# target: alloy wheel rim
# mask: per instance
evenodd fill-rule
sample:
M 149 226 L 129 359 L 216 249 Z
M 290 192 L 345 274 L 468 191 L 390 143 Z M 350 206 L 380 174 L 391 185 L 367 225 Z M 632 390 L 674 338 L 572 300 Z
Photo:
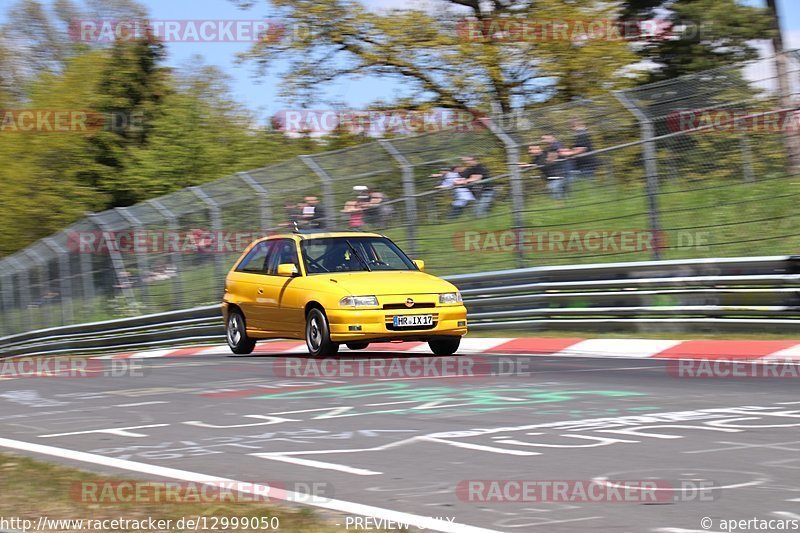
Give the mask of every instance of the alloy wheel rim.
M 309 331 L 308 333 L 309 343 L 314 350 L 318 349 L 321 343 L 321 333 L 318 322 L 316 317 L 312 317 L 312 318 L 309 324 Z
M 241 339 L 241 333 L 239 325 L 238 317 L 234 315 L 230 318 L 229 322 L 228 333 L 228 340 L 231 345 L 237 345 Z

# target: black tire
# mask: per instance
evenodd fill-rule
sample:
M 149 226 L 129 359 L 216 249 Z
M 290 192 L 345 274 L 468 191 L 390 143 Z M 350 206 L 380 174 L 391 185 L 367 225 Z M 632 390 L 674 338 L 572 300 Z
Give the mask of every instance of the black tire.
M 444 338 L 433 339 L 428 342 L 430 348 L 435 355 L 440 356 L 446 356 L 453 355 L 459 348 L 461 337 L 446 337 Z
M 330 332 L 327 319 L 323 311 L 317 308 L 313 308 L 307 313 L 305 336 L 307 347 L 310 354 L 315 357 L 330 357 L 338 354 L 339 345 L 331 341 L 330 336 Z
M 237 310 L 232 310 L 229 314 L 226 326 L 226 340 L 232 352 L 236 354 L 251 354 L 256 344 L 256 340 L 247 336 L 245 319 L 242 313 Z
M 361 350 L 366 348 L 370 345 L 369 344 L 368 342 L 352 342 L 345 345 L 351 350 Z

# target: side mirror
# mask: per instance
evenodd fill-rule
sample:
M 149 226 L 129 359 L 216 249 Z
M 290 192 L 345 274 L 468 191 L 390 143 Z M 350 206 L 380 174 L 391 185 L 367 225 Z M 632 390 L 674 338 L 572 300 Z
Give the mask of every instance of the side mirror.
M 424 271 L 425 262 L 422 260 L 414 259 L 416 260 L 412 260 L 413 264 L 421 271 Z
M 298 274 L 297 268 L 294 264 L 288 263 L 283 264 L 279 264 L 277 270 L 277 275 L 284 277 L 293 277 Z

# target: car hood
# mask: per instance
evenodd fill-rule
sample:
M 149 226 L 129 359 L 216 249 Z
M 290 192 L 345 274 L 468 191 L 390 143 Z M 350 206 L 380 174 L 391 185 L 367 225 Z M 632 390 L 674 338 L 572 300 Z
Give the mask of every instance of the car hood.
M 352 295 L 373 295 L 377 296 L 386 295 L 440 293 L 458 291 L 455 286 L 446 281 L 426 273 L 418 271 L 373 271 L 371 272 L 356 272 L 320 274 L 332 283 L 347 291 Z

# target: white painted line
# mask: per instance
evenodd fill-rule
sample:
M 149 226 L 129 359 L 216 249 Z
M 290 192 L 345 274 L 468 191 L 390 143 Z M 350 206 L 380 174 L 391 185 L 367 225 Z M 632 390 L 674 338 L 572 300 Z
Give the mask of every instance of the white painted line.
M 195 355 L 233 355 L 230 349 L 227 345 L 218 345 L 204 348 L 200 348 Z
M 800 344 L 775 352 L 764 357 L 764 359 L 777 360 L 796 360 L 800 361 Z
M 541 455 L 541 452 L 534 452 L 518 450 L 499 448 L 489 446 L 449 440 L 423 436 L 418 439 L 433 442 L 444 443 L 456 447 L 480 451 L 484 451 L 509 455 L 526 456 Z
M 251 494 L 263 494 L 269 491 L 269 487 L 257 485 L 250 487 L 245 483 L 237 480 L 224 480 L 216 476 L 210 476 L 198 473 L 98 455 L 55 447 L 0 438 L 0 447 L 15 449 L 120 469 L 191 482 L 204 483 L 217 487 L 221 481 L 230 481 L 243 489 L 252 488 Z M 409 523 L 416 527 L 448 533 L 499 533 L 493 530 L 387 509 L 339 500 L 316 501 L 308 502 L 308 495 L 292 492 L 275 491 L 279 493 L 271 496 L 276 498 L 349 514 L 374 517 L 397 522 Z
M 304 459 L 291 456 L 271 454 L 269 453 L 258 453 L 249 455 L 257 457 L 283 462 L 295 464 L 302 466 L 338 471 L 346 473 L 364 476 L 375 475 L 381 475 L 381 472 L 374 471 L 337 464 L 314 460 Z
M 164 357 L 173 352 L 177 350 L 177 348 L 171 348 L 169 349 L 163 349 L 151 350 L 139 352 L 133 354 L 128 358 L 132 359 L 136 359 L 157 358 Z
M 556 353 L 552 357 L 573 356 L 583 357 L 587 356 L 615 358 L 649 358 L 686 341 L 678 340 L 632 339 L 586 339 Z
M 119 404 L 112 406 L 115 407 L 136 407 L 150 405 L 161 404 L 165 404 L 170 402 L 164 401 L 151 401 L 149 402 L 144 402 L 124 404 Z
M 40 438 L 48 438 L 66 436 L 82 435 L 96 433 L 105 433 L 127 437 L 136 437 L 141 438 L 149 436 L 147 435 L 128 431 L 134 429 L 140 429 L 162 427 L 168 426 L 171 424 L 154 424 L 152 425 L 147 425 L 130 427 L 116 428 L 110 428 L 62 433 L 53 434 L 39 435 Z

